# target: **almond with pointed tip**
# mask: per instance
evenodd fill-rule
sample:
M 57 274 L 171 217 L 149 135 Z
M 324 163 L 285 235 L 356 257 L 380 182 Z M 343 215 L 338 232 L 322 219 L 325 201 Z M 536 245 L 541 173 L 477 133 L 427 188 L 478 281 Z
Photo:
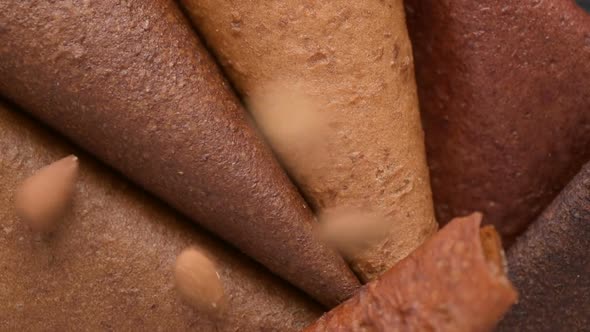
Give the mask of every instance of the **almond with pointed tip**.
M 200 251 L 194 248 L 187 248 L 176 259 L 174 274 L 177 288 L 183 298 L 193 305 L 199 310 L 212 314 L 223 312 L 226 303 L 224 288 L 214 263 Z
M 15 202 L 18 216 L 29 225 L 32 230 L 48 232 L 55 229 L 59 220 L 63 215 L 67 207 L 71 201 L 78 173 L 78 157 L 71 155 L 42 168 L 23 182 L 17 191 Z

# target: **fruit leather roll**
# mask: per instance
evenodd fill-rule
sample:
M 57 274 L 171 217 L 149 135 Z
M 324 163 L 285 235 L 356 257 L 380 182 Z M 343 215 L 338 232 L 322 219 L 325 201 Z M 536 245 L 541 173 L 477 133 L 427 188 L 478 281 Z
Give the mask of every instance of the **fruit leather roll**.
M 304 332 L 319 331 L 487 331 L 492 329 L 502 316 L 516 300 L 517 294 L 506 277 L 504 266 L 503 253 L 499 236 L 491 225 L 480 229 L 481 215 L 476 213 L 466 217 L 455 219 L 406 258 L 397 264 L 378 279 L 366 285 L 352 298 L 327 313 L 312 325 L 306 328 Z
M 238 1 L 182 0 L 184 5 L 205 40 L 215 52 L 235 86 L 247 101 L 254 116 L 280 158 L 312 206 L 320 213 L 341 208 L 368 211 L 383 216 L 391 224 L 387 236 L 349 257 L 353 267 L 364 281 L 372 279 L 406 256 L 436 230 L 428 173 L 425 159 L 423 133 L 420 122 L 411 47 L 405 23 L 402 0 L 374 1 Z M 310 151 L 321 143 L 323 151 Z M 301 147 L 301 141 L 310 141 L 306 149 Z
M 590 325 L 590 299 L 588 295 L 590 291 L 590 260 L 587 255 L 590 250 L 590 164 L 586 164 L 575 177 L 508 251 L 508 261 L 511 278 L 520 291 L 522 296 L 500 325 L 499 331 L 586 331 Z
M 174 2 L 165 0 L 131 1 L 108 0 L 77 3 L 36 1 L 0 3 L 0 92 L 168 203 L 325 304 L 332 305 L 348 297 L 358 285 L 358 281 L 341 257 L 315 239 L 312 232 L 313 215 L 295 188 L 248 121 L 247 115 Z
M 489 0 L 481 1 L 455 0 L 432 1 L 426 0 L 407 0 L 406 4 L 417 69 L 416 73 L 438 222 L 445 223 L 454 216 L 476 211 L 484 212 L 486 222 L 494 224 L 507 241 L 512 241 L 552 200 L 590 156 L 590 90 L 590 47 L 588 43 L 590 32 L 590 17 L 571 0 L 505 2 Z
M 268 330 L 297 331 L 319 316 L 319 309 L 315 304 L 241 254 L 230 248 L 131 186 L 110 171 L 92 161 L 90 157 L 82 156 L 80 173 L 71 207 L 52 234 L 44 235 L 28 231 L 15 215 L 14 194 L 18 185 L 39 168 L 74 151 L 72 147 L 21 114 L 0 105 L 0 183 L 3 189 L 0 193 L 0 267 L 2 274 L 0 281 L 0 330 L 163 330 L 172 331 L 197 330 L 205 331 L 238 329 L 248 331 Z M 215 320 L 202 312 L 193 310 L 179 299 L 174 288 L 172 273 L 175 258 L 183 248 L 190 245 L 197 246 L 201 251 L 215 261 L 228 298 L 227 309 L 221 319 Z

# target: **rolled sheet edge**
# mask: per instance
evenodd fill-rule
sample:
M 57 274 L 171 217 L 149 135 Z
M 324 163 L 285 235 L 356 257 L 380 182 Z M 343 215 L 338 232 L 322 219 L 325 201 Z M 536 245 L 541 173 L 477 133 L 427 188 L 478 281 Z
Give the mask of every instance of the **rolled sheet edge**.
M 517 298 L 517 293 L 506 276 L 502 257 L 502 250 L 498 234 L 491 228 L 479 229 L 482 217 L 478 212 L 469 216 L 455 219 L 406 258 L 401 261 L 378 279 L 362 287 L 358 294 L 323 316 L 304 331 L 363 331 L 367 329 L 373 331 L 408 330 L 472 331 L 486 331 L 492 329 Z

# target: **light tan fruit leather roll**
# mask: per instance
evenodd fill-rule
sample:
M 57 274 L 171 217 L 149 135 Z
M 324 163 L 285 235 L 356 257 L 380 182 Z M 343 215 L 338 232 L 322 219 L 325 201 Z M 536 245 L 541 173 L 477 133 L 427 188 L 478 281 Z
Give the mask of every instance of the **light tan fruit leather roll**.
M 0 93 L 59 131 L 90 152 L 198 223 L 237 247 L 245 253 L 327 306 L 335 305 L 350 296 L 360 284 L 340 255 L 313 236 L 314 216 L 251 123 L 249 117 L 225 81 L 213 60 L 200 42 L 176 3 L 170 0 L 105 0 L 74 3 L 67 1 L 0 1 Z
M 373 279 L 411 252 L 436 230 L 422 130 L 420 122 L 411 46 L 406 27 L 402 0 L 372 1 L 280 1 L 182 0 L 195 25 L 218 58 L 237 89 L 249 103 L 252 113 L 290 173 L 317 212 L 338 208 L 369 209 L 387 217 L 391 225 L 387 236 L 367 249 L 349 258 L 353 267 L 364 281 Z M 325 121 L 325 127 L 322 133 L 307 133 L 282 144 L 280 135 L 286 132 L 274 127 L 299 121 L 307 106 L 320 115 L 309 121 L 314 130 L 322 130 L 314 121 Z M 318 134 L 317 143 L 327 143 L 325 152 L 296 151 L 292 144 L 308 138 Z M 268 112 L 287 112 L 274 121 L 267 121 Z
M 321 313 L 318 306 L 255 263 L 173 212 L 108 170 L 43 128 L 34 123 L 32 119 L 0 105 L 0 241 L 0 331 L 77 331 L 81 330 L 204 331 L 258 331 L 263 330 L 296 331 L 308 324 Z M 17 219 L 14 203 L 14 195 L 20 183 L 40 168 L 73 152 L 80 156 L 80 173 L 71 207 L 52 234 L 44 236 L 28 230 L 26 224 Z M 206 313 L 194 310 L 182 301 L 174 287 L 173 268 L 176 256 L 187 246 L 195 246 L 216 263 L 228 300 L 227 309 L 218 321 Z
M 303 332 L 323 331 L 430 331 L 479 332 L 492 330 L 504 314 L 517 299 L 517 294 L 506 276 L 505 261 L 499 236 L 491 225 L 480 229 L 481 215 L 476 213 L 464 218 L 456 218 L 414 252 L 376 280 L 364 286 L 355 296 L 329 312 Z

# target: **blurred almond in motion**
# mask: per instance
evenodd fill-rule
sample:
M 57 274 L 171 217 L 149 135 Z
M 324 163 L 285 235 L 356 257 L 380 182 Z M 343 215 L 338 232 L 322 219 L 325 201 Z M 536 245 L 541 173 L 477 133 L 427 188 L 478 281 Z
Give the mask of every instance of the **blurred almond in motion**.
M 322 239 L 337 250 L 341 252 L 348 260 L 379 242 L 388 234 L 389 226 L 386 219 L 375 212 L 367 209 L 359 209 L 347 207 L 325 209 L 320 216 L 320 234 Z
M 32 230 L 48 232 L 53 231 L 56 227 L 60 218 L 63 216 L 67 207 L 71 201 L 78 173 L 78 157 L 71 155 L 42 168 L 33 175 L 25 180 L 17 191 L 15 202 L 18 216 L 29 225 Z
M 198 309 L 210 314 L 217 314 L 223 312 L 226 303 L 225 298 L 224 288 L 214 263 L 202 253 L 198 250 L 194 248 L 187 248 L 176 259 L 174 274 L 177 288 L 183 298 Z
M 280 82 L 273 82 L 257 89 L 249 99 L 249 106 L 262 131 L 280 159 L 291 168 L 300 176 L 306 176 L 300 172 L 311 167 L 315 169 L 320 168 L 321 160 L 327 160 L 327 148 L 329 136 L 329 127 L 326 119 L 312 99 L 301 90 L 299 85 Z M 311 166 L 310 163 L 314 163 L 316 167 Z M 296 167 L 303 165 L 307 167 Z

